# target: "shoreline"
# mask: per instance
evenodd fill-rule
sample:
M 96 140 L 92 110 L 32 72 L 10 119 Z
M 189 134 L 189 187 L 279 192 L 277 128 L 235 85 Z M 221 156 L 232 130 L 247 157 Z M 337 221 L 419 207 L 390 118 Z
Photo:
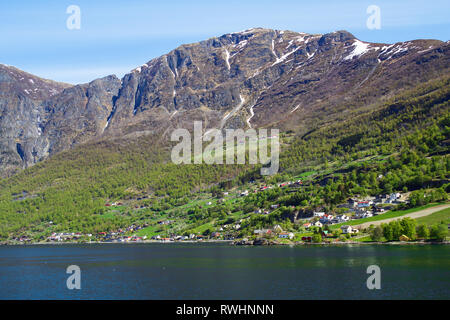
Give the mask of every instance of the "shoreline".
M 356 241 L 352 242 L 328 242 L 312 243 L 306 242 L 284 243 L 255 244 L 251 243 L 237 243 L 233 240 L 215 240 L 207 241 L 209 240 L 195 241 L 169 241 L 147 240 L 148 241 L 132 242 L 103 242 L 99 241 L 85 242 L 45 242 L 23 243 L 0 243 L 0 247 L 3 246 L 36 246 L 40 245 L 42 246 L 75 245 L 114 245 L 121 244 L 125 245 L 138 244 L 184 244 L 182 243 L 191 244 L 228 244 L 232 246 L 258 247 L 262 246 L 266 247 L 275 246 L 315 246 L 319 245 L 324 246 L 334 246 L 357 245 L 449 245 L 450 241 L 413 241 L 409 242 L 405 241 L 377 242 L 360 242 Z
M 191 244 L 196 243 L 194 244 L 207 243 L 231 243 L 235 240 L 214 240 L 208 241 L 210 240 L 194 241 L 190 240 L 182 241 L 170 241 L 148 240 L 139 241 L 133 242 L 134 241 L 126 242 L 118 242 L 120 241 L 112 242 L 97 241 L 83 242 L 40 242 L 18 243 L 0 243 L 0 246 L 24 246 L 29 245 L 27 246 L 40 245 L 82 245 L 99 244 L 103 244 L 107 245 L 112 244 L 122 244 L 126 245 L 131 244 L 170 244 L 187 243 Z

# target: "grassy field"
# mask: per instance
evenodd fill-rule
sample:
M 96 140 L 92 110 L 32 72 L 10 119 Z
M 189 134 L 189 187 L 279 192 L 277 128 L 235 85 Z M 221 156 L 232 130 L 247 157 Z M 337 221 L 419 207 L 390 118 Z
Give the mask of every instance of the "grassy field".
M 405 210 L 394 211 L 390 211 L 386 213 L 371 217 L 362 219 L 353 220 L 343 223 L 336 224 L 330 226 L 330 229 L 336 229 L 344 225 L 357 225 L 368 222 L 375 221 L 385 220 L 386 219 L 398 217 L 411 213 L 415 212 L 429 208 L 439 205 L 443 204 L 445 203 L 433 203 L 422 206 Z
M 158 231 L 162 229 L 161 226 L 157 225 L 153 225 L 148 227 L 147 227 L 138 231 L 136 234 L 136 235 L 141 237 L 146 236 L 149 238 L 150 238 L 159 234 L 159 232 Z
M 190 233 L 199 234 L 201 234 L 209 228 L 213 229 L 214 222 L 213 221 L 201 225 L 197 227 L 193 228 L 189 230 Z
M 416 219 L 418 225 L 419 224 L 424 224 L 429 226 L 432 225 L 438 224 L 442 222 L 446 224 L 450 224 L 450 208 L 448 208 L 434 213 L 428 216 L 423 217 Z
M 362 242 L 371 242 L 372 240 L 370 236 L 371 235 L 365 235 L 361 237 L 356 237 L 351 241 Z

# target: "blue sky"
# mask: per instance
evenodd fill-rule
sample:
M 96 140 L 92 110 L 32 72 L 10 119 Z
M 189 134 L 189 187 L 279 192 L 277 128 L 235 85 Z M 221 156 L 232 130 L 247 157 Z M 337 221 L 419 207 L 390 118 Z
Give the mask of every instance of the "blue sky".
M 421 38 L 445 40 L 450 40 L 450 1 L 436 0 L 431 1 L 405 0 L 370 0 L 311 1 L 291 0 L 243 0 L 239 1 L 189 0 L 142 1 L 138 0 L 119 1 L 109 0 L 52 0 L 22 0 L 18 1 L 3 1 L 0 5 L 0 63 L 11 65 L 45 78 L 72 83 L 80 83 L 111 74 L 122 76 L 132 69 L 185 43 L 197 42 L 211 37 L 256 27 L 261 27 L 312 33 L 325 33 L 337 30 L 347 30 L 363 41 L 390 43 Z M 381 8 L 381 30 L 370 30 L 366 27 L 367 7 L 373 4 Z M 81 30 L 69 30 L 66 26 L 67 15 L 66 10 L 69 5 L 78 5 L 81 10 Z

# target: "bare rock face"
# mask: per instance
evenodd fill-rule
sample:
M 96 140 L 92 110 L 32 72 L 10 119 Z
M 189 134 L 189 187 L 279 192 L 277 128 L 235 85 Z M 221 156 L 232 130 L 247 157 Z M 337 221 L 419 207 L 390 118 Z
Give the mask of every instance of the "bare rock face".
M 125 76 L 108 133 L 121 135 L 151 127 L 154 133 L 160 128 L 168 130 L 174 126 L 191 127 L 193 119 L 204 120 L 206 130 L 212 128 L 277 126 L 283 129 L 292 128 L 307 131 L 312 123 L 319 122 L 332 115 L 342 114 L 346 108 L 355 107 L 362 103 L 369 105 L 379 98 L 447 73 L 449 66 L 448 43 L 434 40 L 420 40 L 390 45 L 361 42 L 345 30 L 321 35 L 263 29 L 252 29 L 242 32 L 224 35 L 194 44 L 184 45 L 161 57 L 152 60 Z
M 121 85 L 121 81 L 116 76 L 109 76 L 104 78 L 95 80 L 88 84 L 78 85 L 68 88 L 59 94 L 44 102 L 42 104 L 47 120 L 44 125 L 43 138 L 49 146 L 48 151 L 50 154 L 67 149 L 74 145 L 85 142 L 95 137 L 102 135 L 108 124 L 108 120 L 113 110 L 113 106 Z
M 40 104 L 44 100 L 49 99 L 59 93 L 69 85 L 42 79 L 12 67 L 0 64 L 0 172 L 4 175 L 8 175 L 14 173 L 17 169 L 24 168 L 41 160 L 47 156 L 48 145 L 41 139 L 45 112 Z
M 41 79 L 11 67 L 0 65 L 0 172 L 4 175 L 33 164 L 55 153 L 94 139 L 133 139 L 138 136 L 161 134 L 166 137 L 176 127 L 191 129 L 193 120 L 203 120 L 205 131 L 214 128 L 276 127 L 304 133 L 320 123 L 341 119 L 350 108 L 369 107 L 378 100 L 420 83 L 449 73 L 449 43 L 435 40 L 418 40 L 388 45 L 362 42 L 346 31 L 339 31 L 323 35 L 264 29 L 257 28 L 209 39 L 198 43 L 184 45 L 133 70 L 121 80 L 112 75 L 86 84 L 72 86 Z

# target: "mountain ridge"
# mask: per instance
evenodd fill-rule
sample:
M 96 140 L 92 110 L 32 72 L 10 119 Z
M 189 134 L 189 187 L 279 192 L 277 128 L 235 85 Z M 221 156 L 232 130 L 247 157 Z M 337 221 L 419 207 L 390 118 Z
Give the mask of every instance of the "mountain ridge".
M 64 150 L 89 141 L 115 139 L 134 139 L 138 136 L 155 135 L 165 136 L 176 127 L 190 128 L 193 120 L 203 120 L 205 131 L 214 128 L 239 128 L 280 126 L 284 130 L 291 129 L 300 133 L 341 116 L 349 109 L 378 103 L 378 100 L 427 80 L 446 74 L 449 66 L 448 43 L 437 40 L 416 40 L 387 45 L 364 42 L 357 39 L 350 33 L 341 31 L 319 35 L 259 28 L 255 28 L 208 39 L 197 43 L 185 44 L 132 70 L 121 79 L 112 75 L 74 86 L 43 81 L 38 83 L 47 87 L 47 95 L 38 95 L 24 87 L 21 78 L 5 80 L 5 71 L 0 68 L 0 129 L 2 133 L 0 141 L 0 169 L 3 175 L 10 175 Z

